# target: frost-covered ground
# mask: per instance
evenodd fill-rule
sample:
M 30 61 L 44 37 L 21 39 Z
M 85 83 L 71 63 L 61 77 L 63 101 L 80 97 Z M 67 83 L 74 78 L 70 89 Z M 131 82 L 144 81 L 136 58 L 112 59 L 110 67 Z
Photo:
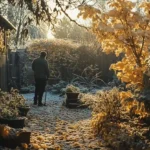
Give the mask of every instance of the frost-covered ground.
M 49 101 L 47 102 L 52 101 L 63 101 L 61 100 L 65 99 L 57 94 L 53 94 L 50 92 L 46 92 L 45 94 L 44 92 L 43 99 L 42 101 L 45 102 L 45 97 L 46 99 L 46 101 Z M 29 93 L 25 94 L 22 94 L 25 98 L 26 99 L 29 101 L 33 101 L 34 95 L 34 93 Z
M 91 120 L 92 116 L 90 108 L 78 109 L 69 109 L 62 105 L 63 101 L 66 98 L 55 94 L 48 92 L 46 97 L 47 99 L 47 106 L 40 107 L 33 105 L 33 101 L 34 93 L 22 94 L 28 101 L 27 102 L 31 108 L 27 116 L 26 125 L 25 129 L 31 131 L 31 141 L 28 146 L 27 150 L 111 150 L 114 148 L 106 147 L 109 145 L 103 141 L 100 137 L 94 137 L 93 130 L 91 126 Z M 117 137 L 118 141 L 120 141 L 120 137 L 124 139 L 124 138 L 128 139 L 128 133 L 137 131 L 137 129 L 141 135 L 146 131 L 149 131 L 148 127 L 142 129 L 137 119 L 135 119 L 129 121 L 121 123 L 122 128 L 116 128 L 117 131 Z M 144 148 L 146 144 L 144 143 L 140 143 L 140 141 L 136 141 L 139 148 L 135 148 L 134 150 L 150 150 Z M 11 150 L 7 148 L 1 148 L 0 146 L 0 150 Z M 15 149 L 18 150 L 23 150 L 22 146 Z M 122 147 L 118 150 L 125 150 L 127 149 Z M 150 144 L 149 140 L 146 139 L 145 142 Z M 45 94 L 43 97 L 43 101 L 44 103 Z M 142 144 L 142 149 L 139 144 L 137 143 Z M 115 129 L 113 126 L 113 130 Z M 122 134 L 118 134 L 119 132 Z
M 62 105 L 62 103 L 64 99 L 64 97 L 60 97 L 59 95 L 48 92 L 46 98 L 47 102 L 47 106 L 40 107 L 33 105 L 33 101 L 34 93 L 22 94 L 28 101 L 27 103 L 29 104 L 31 108 L 27 116 L 27 120 L 25 129 L 29 130 L 32 132 L 31 137 L 31 143 L 32 144 L 28 145 L 28 149 L 37 150 L 35 149 L 44 150 L 93 150 L 95 149 L 108 150 L 108 148 L 104 148 L 101 143 L 102 143 L 100 140 L 93 136 L 93 134 L 91 131 L 90 121 L 91 117 L 91 110 L 87 108 L 81 109 L 69 109 Z M 45 99 L 45 94 L 43 97 L 43 103 Z M 18 150 L 20 150 L 23 148 L 18 148 Z M 3 149 L 7 150 L 9 149 L 5 148 Z
M 87 108 L 82 109 L 76 108 L 78 109 L 69 109 L 62 105 L 63 101 L 65 98 L 65 96 L 60 96 L 57 94 L 53 94 L 47 91 L 46 96 L 46 106 L 40 107 L 33 105 L 33 103 L 34 93 L 21 94 L 24 96 L 31 108 L 27 116 L 26 125 L 24 129 L 31 131 L 31 135 L 30 142 L 27 149 L 30 150 L 95 150 L 93 149 L 102 150 L 110 150 L 109 148 L 105 147 L 103 147 L 102 142 L 100 139 L 95 137 L 92 132 L 90 123 L 91 117 L 91 110 Z M 20 147 L 15 148 L 18 150 L 22 150 L 24 148 Z M 45 101 L 45 94 L 44 92 L 43 99 L 43 104 Z M 4 150 L 10 150 L 12 149 L 6 148 L 2 148 Z

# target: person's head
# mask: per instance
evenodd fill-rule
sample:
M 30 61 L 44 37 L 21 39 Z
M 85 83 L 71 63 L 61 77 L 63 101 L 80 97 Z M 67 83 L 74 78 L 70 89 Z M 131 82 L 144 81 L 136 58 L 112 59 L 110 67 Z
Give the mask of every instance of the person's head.
M 47 54 L 47 53 L 43 51 L 40 53 L 40 57 L 45 58 Z

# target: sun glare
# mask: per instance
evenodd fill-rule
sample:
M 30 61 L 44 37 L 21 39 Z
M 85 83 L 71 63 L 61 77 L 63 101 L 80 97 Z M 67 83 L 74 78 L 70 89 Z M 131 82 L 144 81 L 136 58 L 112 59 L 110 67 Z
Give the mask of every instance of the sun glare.
M 49 39 L 54 39 L 55 38 L 52 33 L 51 30 L 48 30 L 47 37 Z

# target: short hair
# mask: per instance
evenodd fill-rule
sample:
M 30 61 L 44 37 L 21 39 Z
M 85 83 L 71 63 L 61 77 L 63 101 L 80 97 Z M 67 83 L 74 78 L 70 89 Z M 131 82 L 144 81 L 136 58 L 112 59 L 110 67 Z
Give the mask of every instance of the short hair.
M 44 57 L 42 58 L 46 57 L 47 53 L 43 51 L 40 53 L 40 57 Z

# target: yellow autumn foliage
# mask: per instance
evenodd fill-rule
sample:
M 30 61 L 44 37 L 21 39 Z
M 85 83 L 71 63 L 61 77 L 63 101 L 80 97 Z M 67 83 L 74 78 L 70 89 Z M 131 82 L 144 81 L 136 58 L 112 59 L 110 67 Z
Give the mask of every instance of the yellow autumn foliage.
M 4 54 L 3 53 L 5 52 L 4 39 L 4 31 L 0 29 L 0 53 Z
M 41 147 L 45 149 L 48 147 L 46 144 L 41 144 Z
M 37 136 L 37 140 L 43 141 L 45 138 L 42 136 Z
M 101 13 L 102 11 L 98 9 L 88 5 L 80 6 L 80 12 L 79 16 L 83 16 L 84 19 L 91 19 L 92 23 L 91 28 L 94 34 L 96 35 L 97 39 L 101 44 L 103 51 L 108 54 L 114 52 L 117 57 L 123 54 L 123 59 L 115 64 L 111 65 L 110 69 L 112 69 L 116 72 L 119 79 L 123 82 L 125 82 L 130 85 L 136 85 L 137 88 L 141 88 L 144 87 L 143 80 L 143 74 L 148 70 L 147 64 L 145 61 L 149 56 L 150 36 L 150 16 L 149 14 L 150 2 L 140 2 L 139 6 L 135 3 L 130 1 L 124 0 L 117 0 L 113 1 L 109 0 L 107 4 L 108 4 L 110 9 L 105 12 Z M 135 8 L 138 7 L 138 9 Z
M 9 128 L 8 127 L 4 125 L 0 125 L 0 135 L 5 138 L 6 137 L 9 135 Z
M 23 149 L 27 149 L 28 147 L 29 146 L 25 143 L 21 143 L 21 145 Z
M 40 145 L 36 144 L 32 144 L 33 148 L 36 149 L 40 149 Z
M 120 95 L 120 99 L 123 101 L 134 96 L 133 95 L 131 92 L 132 91 L 123 91 L 119 93 Z

